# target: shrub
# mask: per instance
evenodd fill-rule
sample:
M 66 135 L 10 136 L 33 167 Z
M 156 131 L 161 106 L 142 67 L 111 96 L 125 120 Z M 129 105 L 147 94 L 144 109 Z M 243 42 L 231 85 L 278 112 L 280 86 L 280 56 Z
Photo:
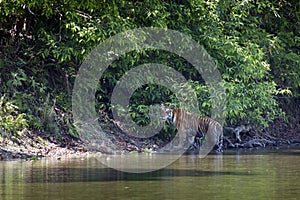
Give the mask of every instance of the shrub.
M 19 113 L 18 110 L 19 110 L 17 106 L 15 105 L 10 101 L 6 100 L 5 95 L 3 95 L 0 100 L 0 134 L 5 136 L 12 135 L 16 135 L 21 136 L 24 132 L 25 131 L 27 126 L 28 126 L 28 122 L 24 113 Z

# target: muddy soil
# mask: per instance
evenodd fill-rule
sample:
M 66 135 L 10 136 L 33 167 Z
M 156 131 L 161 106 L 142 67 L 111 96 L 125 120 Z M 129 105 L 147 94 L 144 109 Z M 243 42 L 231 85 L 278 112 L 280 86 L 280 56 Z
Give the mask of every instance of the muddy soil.
M 44 157 L 53 157 L 59 159 L 63 157 L 79 157 L 87 155 L 92 152 L 88 151 L 84 142 L 77 138 L 66 135 L 63 135 L 59 137 L 55 137 L 45 133 L 35 133 L 29 132 L 21 137 L 12 136 L 8 138 L 0 138 L 0 160 L 21 159 L 30 159 L 32 160 Z M 275 121 L 268 129 L 263 131 L 262 133 L 255 130 L 252 130 L 248 132 L 241 133 L 241 140 L 239 143 L 234 136 L 227 136 L 224 142 L 225 151 L 227 149 L 240 148 L 245 148 L 249 149 L 254 148 L 284 148 L 288 146 L 300 146 L 300 134 L 294 125 L 290 125 L 283 121 Z M 110 130 L 105 131 L 109 131 L 113 142 L 122 152 L 131 152 L 133 151 L 140 152 L 150 151 L 154 152 L 163 146 L 168 142 L 157 139 L 157 137 L 146 139 L 137 138 L 130 136 L 123 132 L 117 127 L 112 127 L 115 125 L 110 125 Z M 104 147 L 102 153 L 106 153 L 106 152 Z
M 52 135 L 48 133 L 36 132 L 31 132 L 29 131 L 22 136 L 10 136 L 4 138 L 0 136 L 0 160 L 15 159 L 37 159 L 43 157 L 53 157 L 59 159 L 62 157 L 73 157 L 84 156 L 92 152 L 88 151 L 86 143 L 79 139 L 66 134 L 61 134 Z M 224 150 L 235 148 L 245 148 L 249 149 L 254 148 L 284 148 L 290 146 L 300 146 L 300 98 L 294 100 L 295 102 L 288 104 L 283 101 L 281 106 L 286 113 L 289 119 L 288 121 L 281 119 L 276 120 L 266 129 L 257 130 L 251 129 L 240 133 L 241 141 L 237 140 L 234 134 L 225 135 L 224 144 Z M 154 152 L 165 145 L 169 141 L 163 141 L 156 136 L 151 138 L 143 139 L 134 137 L 127 134 L 115 123 L 104 115 L 105 118 L 103 126 L 105 131 L 111 139 L 112 143 L 119 148 L 120 152 L 130 152 L 134 151 L 139 152 L 143 152 L 147 151 Z M 104 147 L 101 153 L 107 153 Z

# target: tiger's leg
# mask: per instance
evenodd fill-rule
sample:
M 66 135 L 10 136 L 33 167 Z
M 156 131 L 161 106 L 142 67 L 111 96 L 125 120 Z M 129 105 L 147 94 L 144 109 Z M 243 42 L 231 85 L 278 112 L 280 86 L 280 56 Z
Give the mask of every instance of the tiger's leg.
M 179 133 L 179 145 L 178 145 L 180 148 L 183 147 L 184 143 L 184 138 L 185 134 L 183 130 L 180 130 Z
M 211 144 L 217 147 L 216 152 L 222 152 L 223 140 L 223 133 L 222 128 L 223 127 L 219 126 L 210 125 L 207 132 L 208 142 L 209 140 Z
M 221 137 L 218 139 L 217 146 L 217 150 L 215 151 L 219 152 L 223 152 L 223 137 Z
M 217 144 L 217 150 L 215 151 L 219 152 L 223 152 L 223 129 L 222 127 L 218 127 L 217 129 L 216 127 L 216 142 L 217 140 L 216 146 Z
M 181 149 L 185 146 L 186 138 L 186 131 L 185 133 L 184 128 L 180 128 L 179 130 L 178 128 L 178 145 L 174 147 L 177 149 Z

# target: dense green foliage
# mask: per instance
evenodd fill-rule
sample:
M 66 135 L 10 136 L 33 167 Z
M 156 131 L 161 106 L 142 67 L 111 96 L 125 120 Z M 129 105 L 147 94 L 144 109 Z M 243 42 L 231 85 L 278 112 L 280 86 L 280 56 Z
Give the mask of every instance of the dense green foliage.
M 2 96 L 0 100 L 0 128 L 1 134 L 5 136 L 9 136 L 10 134 L 14 134 L 21 135 L 26 128 L 27 124 L 27 122 L 25 118 L 25 114 L 19 114 L 18 111 L 18 107 L 14 105 L 10 102 L 6 102 L 5 97 L 6 96 Z
M 100 3 L 94 0 L 85 1 L 29 0 L 2 0 L 0 4 L 0 96 L 5 95 L 8 102 L 17 107 L 21 122 L 17 127 L 8 128 L 6 124 L 15 122 L 18 117 L 8 118 L 7 115 L 15 116 L 15 114 L 1 111 L 0 127 L 12 132 L 20 131 L 25 125 L 32 129 L 44 131 L 63 132 L 75 135 L 71 117 L 71 104 L 72 86 L 80 65 L 92 49 L 107 38 L 123 31 L 139 27 L 159 27 L 177 30 L 186 34 L 203 46 L 216 61 L 218 68 L 222 75 L 228 98 L 226 113 L 227 124 L 232 126 L 242 124 L 266 125 L 277 117 L 284 116 L 277 104 L 277 96 L 299 96 L 300 80 L 299 76 L 300 64 L 300 3 L 296 0 L 264 0 L 252 1 L 244 0 L 222 1 L 215 0 L 205 1 L 164 1 L 158 0 L 150 1 L 116 1 L 104 0 Z M 110 95 L 119 78 L 129 70 L 140 64 L 150 62 L 165 64 L 181 72 L 188 79 L 197 94 L 202 114 L 207 115 L 211 106 L 208 89 L 200 76 L 193 67 L 181 58 L 168 52 L 146 50 L 141 52 L 132 52 L 115 61 L 105 73 L 99 83 L 96 98 L 96 108 L 110 112 Z M 149 110 L 148 104 L 176 101 L 176 98 L 168 89 L 154 85 L 147 85 L 134 93 L 131 99 L 132 118 L 143 125 L 149 121 L 149 116 L 145 115 Z

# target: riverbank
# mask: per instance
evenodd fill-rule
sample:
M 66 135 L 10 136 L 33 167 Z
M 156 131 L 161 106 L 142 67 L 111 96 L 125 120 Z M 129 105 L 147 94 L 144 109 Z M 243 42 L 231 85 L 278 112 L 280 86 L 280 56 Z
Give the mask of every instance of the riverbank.
M 68 157 L 81 156 L 87 153 L 82 143 L 79 139 L 73 138 L 69 136 L 63 136 L 59 138 L 52 137 L 48 135 L 40 133 L 27 132 L 22 136 L 0 137 L 0 160 L 25 159 L 31 159 L 33 160 L 44 157 L 53 157 L 58 159 L 62 157 Z
M 0 137 L 0 160 L 23 159 L 30 159 L 35 160 L 44 157 L 50 157 L 59 159 L 63 157 L 78 157 L 88 155 L 90 153 L 86 148 L 84 143 L 78 138 L 72 137 L 69 135 L 52 136 L 46 133 L 32 132 L 27 131 L 23 136 Z M 285 148 L 289 147 L 300 146 L 300 137 L 296 129 L 291 130 L 294 126 L 287 127 L 287 124 L 283 121 L 277 121 L 270 125 L 268 129 L 258 132 L 258 130 L 251 129 L 240 133 L 240 141 L 233 134 L 225 135 L 224 143 L 225 149 L 247 149 L 272 148 Z M 130 136 L 123 132 L 117 127 L 112 124 L 111 123 L 110 128 L 112 139 L 115 145 L 119 147 L 122 152 L 130 152 L 134 151 L 138 152 L 151 151 L 156 152 L 154 151 L 164 146 L 167 143 L 156 138 L 143 139 Z

